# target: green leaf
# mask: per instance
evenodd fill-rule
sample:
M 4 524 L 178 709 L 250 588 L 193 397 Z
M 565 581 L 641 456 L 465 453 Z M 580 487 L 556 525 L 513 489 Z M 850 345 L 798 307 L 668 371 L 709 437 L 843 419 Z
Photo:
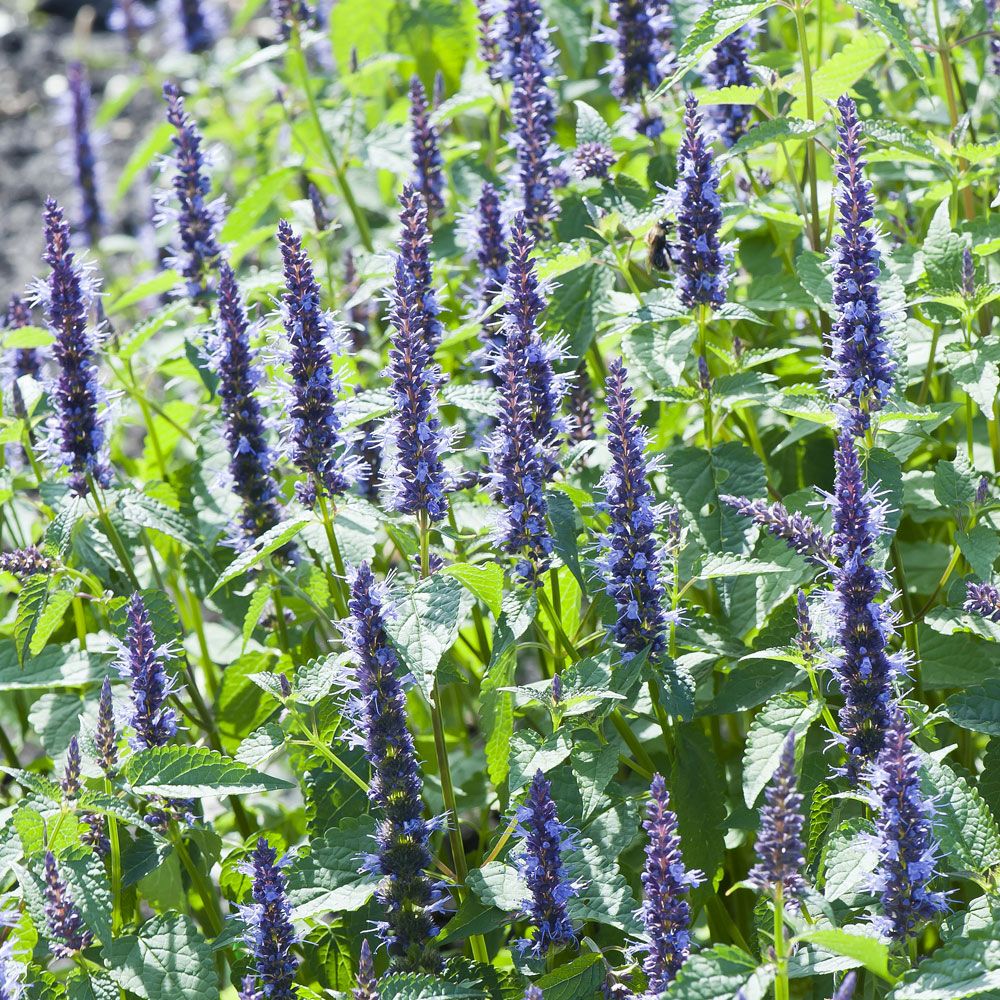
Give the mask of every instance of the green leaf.
M 670 1000 L 720 1000 L 724 998 L 734 998 L 742 991 L 743 1000 L 765 1000 L 774 977 L 774 969 L 770 963 L 759 966 L 753 958 L 738 948 L 727 946 L 718 946 L 690 956 L 670 989 Z
M 961 387 L 977 404 L 980 410 L 988 420 L 993 420 L 993 405 L 1000 387 L 1000 345 L 990 341 L 975 341 L 969 349 L 963 344 L 949 344 L 945 351 L 945 367 Z
M 53 334 L 47 328 L 32 326 L 26 326 L 6 331 L 3 336 L 3 347 L 8 350 L 38 348 L 50 347 L 54 341 Z
M 954 772 L 948 765 L 922 753 L 923 763 L 922 781 L 925 792 L 935 800 L 935 832 L 941 847 L 939 865 L 945 871 L 982 873 L 1000 863 L 1000 832 L 989 808 L 977 790 L 963 777 Z
M 576 139 L 577 146 L 587 143 L 599 143 L 610 147 L 614 138 L 614 134 L 612 129 L 595 109 L 585 102 L 577 100 L 573 102 L 577 112 Z
M 219 239 L 223 242 L 237 242 L 250 232 L 278 194 L 288 183 L 299 175 L 298 168 L 284 167 L 253 180 L 242 197 L 238 200 L 228 214 L 219 234 Z
M 258 538 L 254 545 L 239 555 L 218 578 L 209 596 L 213 594 L 230 582 L 240 576 L 288 543 L 309 524 L 313 522 L 313 517 L 309 514 L 300 514 L 276 525 Z
M 833 286 L 825 255 L 810 251 L 805 251 L 796 258 L 795 265 L 797 275 L 802 286 L 818 306 L 827 311 L 831 310 L 833 302 Z
M 33 633 L 28 644 L 28 651 L 31 656 L 37 656 L 45 646 L 52 634 L 61 624 L 65 614 L 73 599 L 73 592 L 68 589 L 58 589 L 51 593 L 41 613 L 36 620 Z
M 14 635 L 18 661 L 23 664 L 29 652 L 32 638 L 45 611 L 53 584 L 53 578 L 46 574 L 37 574 L 28 578 L 23 584 L 18 598 L 17 609 L 14 625 Z
M 725 154 L 724 159 L 740 156 L 760 147 L 779 142 L 787 143 L 805 140 L 818 134 L 823 129 L 820 124 L 801 120 L 797 118 L 780 117 L 763 122 L 753 127 Z
M 689 517 L 709 550 L 747 553 L 747 522 L 719 499 L 720 494 L 754 497 L 765 495 L 766 483 L 760 460 L 744 445 L 731 441 L 715 446 L 710 453 L 700 448 L 686 446 L 668 450 L 666 476 L 679 504 Z
M 546 773 L 568 758 L 572 749 L 568 735 L 561 730 L 546 737 L 531 730 L 525 730 L 514 735 L 509 745 L 510 755 L 509 781 L 511 795 L 515 794 L 530 782 L 538 769 Z
M 123 776 L 137 794 L 156 794 L 169 798 L 204 798 L 285 789 L 295 786 L 290 782 L 264 774 L 208 748 L 185 746 L 166 746 L 137 751 L 124 765 Z
M 437 574 L 413 587 L 398 603 L 396 617 L 387 624 L 387 631 L 420 691 L 431 702 L 437 669 L 442 657 L 456 641 L 468 608 L 468 599 L 461 583 L 453 577 Z
M 135 148 L 126 165 L 120 174 L 115 194 L 116 200 L 120 201 L 129 190 L 135 180 L 144 169 L 159 155 L 166 152 L 170 146 L 174 130 L 168 122 L 163 121 L 153 130 L 145 142 Z
M 504 577 L 502 568 L 495 563 L 481 564 L 457 563 L 445 567 L 442 572 L 456 578 L 474 595 L 485 603 L 495 618 L 499 618 L 502 610 L 503 585 Z
M 949 718 L 956 724 L 968 730 L 994 736 L 1000 736 L 1000 680 L 988 680 L 983 685 L 961 691 L 951 696 L 945 704 L 944 709 Z
M 139 283 L 125 292 L 111 303 L 107 309 L 107 315 L 112 316 L 118 314 L 130 306 L 147 298 L 155 297 L 172 290 L 181 282 L 181 276 L 176 270 L 164 270 Z
M 900 52 L 919 80 L 924 81 L 924 70 L 909 39 L 909 33 L 884 0 L 847 0 L 851 7 L 869 20 Z
M 821 708 L 819 702 L 812 699 L 805 701 L 792 695 L 780 695 L 771 701 L 754 717 L 748 736 L 743 761 L 743 782 L 744 800 L 747 806 L 752 808 L 777 769 L 788 733 L 794 731 L 800 744 L 811 725 L 820 716 Z
M 173 302 L 156 311 L 146 320 L 123 335 L 120 342 L 118 356 L 122 361 L 131 360 L 153 336 L 169 324 L 185 307 L 185 302 Z
M 552 526 L 555 551 L 570 570 L 584 592 L 587 590 L 587 582 L 580 563 L 577 538 L 579 530 L 577 510 L 572 501 L 565 493 L 552 489 L 546 495 L 550 521 Z
M 572 367 L 585 355 L 596 334 L 598 318 L 608 300 L 615 280 L 609 269 L 595 262 L 572 270 L 562 276 L 550 296 L 549 306 L 545 313 L 547 328 L 556 334 L 565 334 L 568 338 L 566 363 Z
M 934 494 L 942 506 L 952 508 L 961 508 L 974 504 L 978 482 L 978 476 L 974 474 L 962 457 L 960 452 L 955 461 L 937 461 L 934 470 Z
M 191 917 L 176 913 L 155 916 L 141 927 L 139 935 L 127 935 L 106 945 L 104 952 L 109 974 L 120 986 L 146 1000 L 207 1000 L 220 994 L 210 946 L 201 935 Z
M 984 524 L 979 524 L 967 531 L 956 531 L 955 538 L 963 555 L 967 559 L 975 574 L 982 579 L 989 580 L 992 574 L 994 564 L 1000 555 L 1000 536 L 997 531 Z
M 814 100 L 814 113 L 822 114 L 827 101 L 834 100 L 851 89 L 883 56 L 887 47 L 885 40 L 871 32 L 856 32 L 845 45 L 815 68 L 812 77 Z M 806 116 L 805 86 L 803 81 L 793 87 L 792 92 L 796 99 L 790 110 L 791 117 L 802 118 Z
M 642 928 L 636 916 L 638 904 L 618 865 L 606 850 L 585 837 L 579 837 L 577 849 L 563 855 L 569 877 L 581 886 L 579 894 L 571 898 L 567 904 L 571 917 L 576 921 L 594 921 L 616 927 L 631 936 L 640 935 Z
M 0 642 L 0 691 L 64 688 L 70 688 L 99 683 L 107 673 L 110 656 L 82 653 L 55 646 L 49 646 L 21 667 L 13 639 Z
M 494 634 L 491 660 L 486 670 L 481 684 L 480 717 L 485 739 L 485 754 L 489 778 L 494 787 L 498 787 L 506 780 L 509 773 L 510 744 L 513 733 L 513 695 L 504 689 L 513 683 L 516 664 L 517 642 L 504 615 L 497 624 Z
M 571 959 L 571 961 L 538 979 L 535 984 L 541 989 L 545 1000 L 589 1000 L 600 988 L 605 978 L 605 965 L 601 955 L 594 952 L 589 952 Z
M 932 288 L 947 290 L 960 290 L 962 286 L 962 260 L 966 242 L 951 229 L 950 198 L 945 198 L 935 212 L 923 243 L 924 261 Z
M 715 554 L 711 554 L 705 558 L 697 575 L 697 579 L 705 580 L 722 578 L 726 579 L 739 576 L 758 576 L 790 572 L 793 568 L 772 562 L 744 557 Z
M 891 974 L 888 967 L 889 953 L 888 946 L 877 938 L 853 934 L 841 929 L 827 929 L 808 932 L 797 937 L 798 941 L 816 944 L 830 952 L 853 959 L 877 976 L 889 983 L 896 983 L 896 977 Z
M 271 586 L 260 580 L 252 594 L 244 619 L 242 627 L 243 650 L 251 640 L 253 634 L 263 615 L 266 604 L 271 595 Z
M 900 984 L 889 995 L 888 1000 L 959 1000 L 963 998 L 984 996 L 995 997 L 1000 993 L 1000 925 L 994 925 L 992 932 L 981 938 L 964 938 L 950 942 L 924 958 L 916 968 L 905 973 Z
M 721 42 L 771 6 L 770 2 L 749 2 L 745 0 L 715 0 L 699 18 L 686 37 L 677 55 L 676 69 L 672 77 L 658 88 L 657 94 L 667 90 L 686 75 L 688 71 L 700 61 L 702 57 Z
M 289 897 L 295 910 L 295 919 L 306 919 L 327 913 L 352 912 L 365 905 L 380 881 L 379 875 L 360 870 L 359 857 L 375 834 L 375 819 L 368 815 L 346 818 L 338 825 L 312 841 L 309 854 L 295 862 L 289 870 L 288 885 Z
M 485 905 L 497 907 L 507 912 L 513 912 L 521 909 L 530 895 L 527 885 L 515 867 L 498 861 L 493 861 L 469 872 L 467 880 L 468 887 Z
M 455 983 L 437 976 L 423 973 L 396 973 L 379 979 L 378 988 L 380 1000 L 480 1000 L 485 995 L 481 985 L 469 983 Z

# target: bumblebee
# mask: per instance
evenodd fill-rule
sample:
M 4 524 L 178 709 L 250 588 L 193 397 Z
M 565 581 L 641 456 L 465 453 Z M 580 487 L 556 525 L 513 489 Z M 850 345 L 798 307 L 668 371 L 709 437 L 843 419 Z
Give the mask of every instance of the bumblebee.
M 673 232 L 673 224 L 668 219 L 662 218 L 649 231 L 646 238 L 647 250 L 647 270 L 652 271 L 658 271 L 669 272 L 675 262 L 675 251 L 670 239 Z

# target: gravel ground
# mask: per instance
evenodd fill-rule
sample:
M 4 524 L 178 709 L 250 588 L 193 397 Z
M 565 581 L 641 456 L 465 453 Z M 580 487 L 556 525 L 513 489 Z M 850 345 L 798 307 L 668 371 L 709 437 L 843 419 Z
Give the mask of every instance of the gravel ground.
M 96 107 L 108 82 L 128 68 L 124 40 L 104 32 L 88 33 L 85 14 L 73 22 L 62 17 L 0 9 L 0 222 L 0 305 L 45 268 L 40 259 L 42 247 L 41 207 L 48 194 L 63 202 L 72 218 L 77 206 L 67 154 L 67 129 L 63 123 L 60 99 L 66 88 L 64 69 L 67 61 L 82 54 L 88 64 Z M 151 112 L 146 101 L 136 101 L 121 118 L 116 120 L 98 151 L 106 177 L 118 176 Z M 115 225 L 131 220 L 114 219 Z

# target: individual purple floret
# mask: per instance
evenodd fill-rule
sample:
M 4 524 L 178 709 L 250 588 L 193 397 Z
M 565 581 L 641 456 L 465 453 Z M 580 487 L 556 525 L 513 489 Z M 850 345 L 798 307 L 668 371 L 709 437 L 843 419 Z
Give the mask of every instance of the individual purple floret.
M 384 588 L 377 583 L 367 562 L 360 564 L 351 583 L 350 614 L 345 638 L 354 657 L 356 690 L 346 709 L 360 734 L 372 774 L 368 792 L 377 818 L 376 852 L 365 859 L 364 868 L 382 877 L 375 894 L 383 917 L 377 926 L 395 970 L 438 972 L 442 962 L 433 941 L 436 931 L 433 914 L 442 902 L 440 889 L 426 874 L 433 863 L 429 843 L 435 824 L 424 819 L 422 796 L 423 783 L 413 741 L 406 724 L 406 705 L 399 661 L 385 630 L 387 612 Z
M 757 862 L 748 875 L 748 881 L 761 890 L 773 893 L 780 893 L 785 905 L 797 905 L 806 888 L 802 873 L 805 863 L 805 849 L 802 839 L 804 820 L 802 812 L 803 795 L 798 792 L 795 771 L 795 734 L 792 730 L 785 740 L 780 762 L 765 792 L 766 803 L 761 810 L 760 825 L 755 847 Z
M 748 52 L 752 39 L 751 28 L 743 27 L 730 35 L 714 48 L 712 58 L 706 67 L 704 75 L 705 83 L 714 91 L 733 86 L 752 86 L 754 80 L 748 60 Z M 709 116 L 725 146 L 729 148 L 746 133 L 752 112 L 752 104 L 712 105 L 709 110 Z
M 188 52 L 195 54 L 208 51 L 215 45 L 216 33 L 212 23 L 212 19 L 201 0 L 175 0 L 176 4 L 175 15 L 178 19 L 184 44 Z
M 901 708 L 894 704 L 891 708 L 882 750 L 868 777 L 871 789 L 870 802 L 876 813 L 875 821 L 879 858 L 872 887 L 880 896 L 882 915 L 875 918 L 875 925 L 879 932 L 895 941 L 904 942 L 921 925 L 947 910 L 945 894 L 930 890 L 929 885 L 937 874 L 935 867 L 939 849 L 933 833 L 934 806 L 922 793 L 917 756 L 910 741 L 908 720 Z
M 1000 589 L 989 583 L 978 584 L 970 581 L 967 586 L 967 596 L 964 606 L 966 611 L 977 614 L 990 621 L 1000 622 Z
M 504 551 L 518 557 L 516 572 L 523 581 L 534 587 L 540 586 L 554 547 L 547 524 L 548 507 L 544 494 L 548 454 L 538 437 L 532 419 L 533 413 L 528 355 L 520 338 L 506 336 L 501 342 L 492 362 L 492 374 L 498 390 L 498 414 L 489 449 L 492 492 L 501 505 L 499 541 Z
M 252 975 L 246 975 L 243 979 L 237 995 L 237 1000 L 261 1000 L 261 996 L 256 987 L 255 977 Z
M 579 893 L 579 887 L 568 878 L 563 855 L 576 847 L 568 827 L 559 821 L 549 782 L 540 769 L 535 774 L 524 802 L 517 810 L 517 832 L 524 839 L 515 860 L 531 894 L 530 899 L 525 901 L 524 916 L 536 930 L 533 939 L 517 942 L 520 948 L 539 958 L 545 956 L 551 948 L 575 944 L 576 934 L 567 909 L 568 900 Z
M 894 631 L 894 616 L 888 605 L 877 602 L 885 583 L 885 573 L 874 565 L 876 543 L 884 523 L 885 510 L 873 491 L 866 487 L 853 436 L 841 434 L 835 454 L 835 492 L 828 500 L 834 511 L 834 551 L 836 559 L 833 589 L 827 599 L 834 626 L 836 651 L 828 659 L 846 701 L 838 716 L 847 758 L 846 774 L 856 783 L 866 766 L 872 763 L 883 748 L 892 700 L 893 679 L 905 673 L 905 656 L 890 651 L 889 643 Z
M 482 187 L 475 219 L 475 244 L 477 267 L 475 290 L 475 302 L 477 313 L 482 316 L 490 309 L 506 283 L 508 275 L 509 252 L 506 243 L 507 236 L 503 222 L 500 195 L 496 188 L 487 182 Z M 499 323 L 499 317 L 495 314 L 484 326 L 484 339 L 489 340 Z
M 251 897 L 253 901 L 239 907 L 240 916 L 245 925 L 244 939 L 250 951 L 260 996 L 269 1000 L 293 1000 L 298 995 L 294 983 L 299 961 L 292 950 L 299 939 L 291 922 L 291 904 L 287 898 L 286 879 L 281 869 L 288 863 L 287 856 L 279 859 L 275 848 L 271 847 L 264 837 L 260 837 L 248 861 L 240 865 L 240 871 L 250 876 L 252 882 Z
M 352 1000 L 380 1000 L 379 991 L 370 948 L 367 938 L 361 942 L 356 985 L 352 992 Z
M 44 910 L 48 933 L 52 939 L 51 950 L 57 957 L 68 958 L 86 949 L 93 942 L 93 936 L 85 926 L 77 905 L 60 875 L 55 857 L 51 851 L 47 851 L 44 860 L 45 895 Z
M 52 353 L 58 367 L 57 379 L 51 392 L 54 414 L 50 421 L 50 453 L 54 462 L 69 469 L 70 489 L 79 497 L 89 492 L 88 475 L 102 488 L 111 485 L 111 472 L 104 455 L 106 438 L 102 405 L 102 392 L 98 384 L 93 339 L 87 328 L 87 318 L 93 290 L 89 277 L 76 261 L 71 248 L 70 231 L 61 208 L 52 198 L 46 199 L 44 215 L 45 247 L 43 258 L 52 270 L 48 279 L 38 286 L 38 300 L 44 304 L 47 322 L 54 337 Z
M 522 357 L 524 366 L 522 376 L 527 379 L 531 400 L 531 422 L 534 435 L 545 456 L 544 470 L 546 480 L 551 479 L 559 467 L 556 455 L 566 425 L 559 415 L 565 390 L 565 379 L 554 374 L 554 363 L 563 356 L 560 344 L 542 341 L 540 317 L 547 305 L 533 255 L 535 244 L 523 215 L 517 214 L 512 221 L 507 284 L 507 298 L 501 336 L 512 343 L 513 350 Z
M 614 152 L 601 142 L 586 142 L 579 145 L 574 152 L 573 159 L 573 171 L 580 179 L 607 179 L 611 168 L 617 162 L 617 156 Z
M 9 370 L 11 379 L 15 380 L 26 375 L 37 379 L 41 376 L 42 362 L 42 352 L 37 348 L 16 348 L 11 353 Z M 31 306 L 24 298 L 15 295 L 10 298 L 3 322 L 4 329 L 9 330 L 19 329 L 31 325 Z
M 177 734 L 177 720 L 174 710 L 166 705 L 167 698 L 175 691 L 173 679 L 167 674 L 165 663 L 168 651 L 165 647 L 157 645 L 151 618 L 141 595 L 135 592 L 126 605 L 126 637 L 120 648 L 118 666 L 121 676 L 129 680 L 133 708 L 129 722 L 135 733 L 129 742 L 133 749 L 138 750 L 164 745 Z
M 669 0 L 610 0 L 612 27 L 602 32 L 600 39 L 614 46 L 614 55 L 606 70 L 612 76 L 611 91 L 619 100 L 636 104 L 658 88 L 672 69 L 673 59 L 671 38 L 673 27 Z M 631 110 L 639 132 L 652 139 L 661 134 L 664 128 L 662 118 L 640 106 Z
M 225 438 L 229 454 L 229 470 L 233 491 L 241 500 L 241 513 L 234 535 L 241 550 L 250 545 L 262 534 L 279 523 L 281 516 L 278 487 L 273 474 L 273 457 L 267 441 L 267 430 L 261 406 L 255 392 L 263 376 L 255 361 L 255 353 L 250 345 L 250 326 L 232 267 L 221 257 L 218 264 L 217 317 L 214 334 L 209 339 L 212 366 L 219 379 L 217 392 L 220 398 Z
M 729 280 L 727 261 L 719 242 L 719 232 L 722 222 L 721 200 L 718 193 L 719 175 L 712 151 L 706 142 L 696 98 L 689 94 L 686 99 L 683 138 L 678 155 L 677 166 L 678 177 L 677 248 L 679 255 L 677 291 L 681 302 L 689 309 L 702 305 L 717 307 L 724 303 Z
M 782 502 L 769 503 L 763 499 L 751 500 L 730 495 L 722 495 L 720 499 L 735 510 L 786 543 L 791 549 L 817 565 L 828 566 L 833 563 L 833 546 L 826 534 L 809 516 L 801 513 L 790 513 Z
M 111 776 L 117 767 L 118 751 L 117 745 L 118 737 L 116 729 L 112 696 L 111 678 L 105 677 L 102 686 L 99 700 L 97 725 L 95 735 L 95 744 L 98 764 L 107 776 Z
M 832 1000 L 851 1000 L 854 996 L 857 975 L 855 971 L 850 971 L 845 975 Z
M 285 287 L 282 299 L 282 319 L 289 346 L 288 367 L 292 382 L 288 410 L 291 426 L 291 458 L 308 479 L 296 487 L 298 498 L 309 507 L 315 502 L 317 489 L 335 497 L 344 492 L 355 478 L 353 466 L 345 460 L 346 443 L 342 435 L 337 399 L 341 382 L 333 372 L 330 349 L 342 349 L 341 339 L 321 305 L 321 294 L 311 261 L 303 248 L 301 239 L 286 220 L 280 220 L 277 233 L 282 258 Z
M 431 522 L 441 520 L 447 512 L 447 478 L 441 457 L 446 445 L 438 414 L 437 394 L 444 380 L 440 368 L 432 361 L 436 340 L 428 340 L 427 323 L 436 314 L 428 308 L 425 287 L 419 272 L 414 272 L 411 255 L 401 252 L 395 260 L 394 285 L 388 319 L 395 333 L 384 374 L 392 381 L 389 390 L 395 410 L 387 425 L 386 440 L 396 452 L 391 474 L 387 477 L 389 500 L 394 510 L 427 517 Z
M 841 232 L 834 240 L 833 259 L 834 299 L 836 318 L 832 332 L 827 384 L 833 398 L 841 427 L 853 435 L 862 435 L 870 427 L 871 415 L 881 410 L 893 387 L 896 365 L 886 336 L 877 282 L 880 271 L 880 256 L 871 222 L 875 214 L 871 183 L 864 176 L 864 148 L 856 105 L 850 97 L 844 96 L 836 102 L 842 121 L 838 129 L 840 141 L 835 167 L 838 183 L 837 203 Z
M 414 185 L 421 194 L 429 217 L 440 215 L 444 210 L 444 190 L 443 159 L 440 152 L 438 131 L 430 120 L 426 93 L 420 78 L 414 74 L 410 84 L 410 123 L 414 173 Z
M 91 90 L 84 67 L 78 62 L 71 62 L 67 68 L 67 79 L 69 91 L 70 128 L 72 138 L 74 177 L 81 205 L 78 230 L 85 235 L 90 245 L 97 244 L 104 227 L 104 217 L 98 193 L 97 163 L 91 131 Z
M 646 858 L 641 877 L 644 898 L 639 913 L 645 932 L 644 942 L 635 950 L 645 952 L 643 967 L 648 983 L 646 997 L 655 1000 L 667 989 L 686 961 L 690 951 L 690 933 L 691 911 L 687 897 L 691 890 L 704 881 L 704 875 L 699 871 L 686 869 L 683 861 L 676 815 L 669 809 L 669 796 L 664 779 L 660 774 L 654 774 L 650 789 L 650 797 L 643 826 L 648 838 L 645 853 Z
M 34 544 L 27 547 L 6 552 L 0 553 L 0 571 L 10 573 L 20 580 L 24 580 L 35 574 L 48 573 L 52 571 L 56 565 L 54 560 L 46 556 Z
M 602 554 L 598 566 L 607 593 L 614 602 L 617 617 L 610 634 L 622 650 L 622 659 L 627 661 L 646 648 L 654 658 L 664 650 L 670 617 L 665 608 L 666 593 L 661 578 L 661 554 L 656 532 L 660 512 L 655 503 L 648 476 L 650 470 L 645 455 L 646 433 L 639 421 L 624 362 L 617 358 L 610 366 L 606 384 L 606 398 L 608 433 L 607 443 L 612 462 L 601 483 L 607 496 L 598 508 L 609 515 L 610 523 L 600 542 Z
M 224 206 L 223 199 L 208 200 L 211 189 L 201 135 L 190 115 L 185 112 L 183 99 L 176 84 L 167 81 L 162 87 L 167 106 L 167 119 L 176 131 L 171 140 L 174 146 L 172 184 L 176 205 L 164 208 L 159 217 L 160 221 L 170 220 L 176 227 L 177 244 L 172 262 L 186 278 L 187 293 L 193 300 L 206 296 L 210 287 L 209 276 L 221 252 L 217 234 L 222 221 Z

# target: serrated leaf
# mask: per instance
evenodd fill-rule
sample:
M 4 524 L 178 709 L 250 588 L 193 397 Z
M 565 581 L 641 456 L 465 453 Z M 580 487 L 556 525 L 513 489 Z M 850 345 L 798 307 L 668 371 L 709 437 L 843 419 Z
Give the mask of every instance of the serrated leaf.
M 37 574 L 30 577 L 23 583 L 18 599 L 14 628 L 15 647 L 18 661 L 23 664 L 30 651 L 31 640 L 46 609 L 54 583 L 52 577 L 46 574 Z
M 387 624 L 387 631 L 417 686 L 427 699 L 431 702 L 437 669 L 442 657 L 456 641 L 467 610 L 467 597 L 461 583 L 453 577 L 437 574 L 414 587 L 398 601 L 396 617 Z
M 265 607 L 271 595 L 271 587 L 261 580 L 257 585 L 251 597 L 244 619 L 242 627 L 243 650 L 251 640 L 253 634 L 263 615 Z
M 495 617 L 499 618 L 502 610 L 503 584 L 504 575 L 501 567 L 495 563 L 483 564 L 457 563 L 445 567 L 442 572 L 456 578 L 473 594 L 484 602 Z
M 924 260 L 931 286 L 936 289 L 949 290 L 959 290 L 962 286 L 962 264 L 963 252 L 966 244 L 962 238 L 951 230 L 950 198 L 945 198 L 938 207 L 933 216 L 923 243 Z
M 765 1000 L 774 977 L 774 970 L 771 964 L 758 965 L 754 958 L 737 948 L 728 946 L 718 946 L 691 956 L 670 988 L 671 1000 L 717 1000 L 733 998 L 742 993 L 744 1000 Z
M 546 1000 L 589 1000 L 601 987 L 605 974 L 605 965 L 601 954 L 592 952 L 573 958 L 571 961 L 538 979 L 535 984 L 541 991 Z
M 147 1000 L 160 1000 L 169 996 L 173 1000 L 207 1000 L 220 994 L 210 947 L 190 917 L 175 912 L 153 917 L 142 926 L 138 935 L 127 935 L 105 945 L 104 953 L 110 977 L 122 987 Z
M 585 102 L 577 100 L 573 102 L 577 113 L 576 136 L 576 144 L 579 146 L 585 143 L 598 143 L 610 147 L 614 137 L 612 129 L 595 109 Z
M 992 574 L 994 564 L 1000 555 L 1000 533 L 984 524 L 978 524 L 967 531 L 956 531 L 955 538 L 963 555 L 969 563 L 973 571 L 980 579 L 989 580 Z
M 288 873 L 288 891 L 297 919 L 305 919 L 326 913 L 353 912 L 366 904 L 380 881 L 380 876 L 362 870 L 362 857 L 374 849 L 375 819 L 368 815 L 346 818 L 338 825 L 312 841 L 309 854 L 295 861 Z
M 210 593 L 210 596 L 230 582 L 240 576 L 288 543 L 314 519 L 308 513 L 293 517 L 273 527 L 258 538 L 253 546 L 240 554 L 219 577 Z
M 52 634 L 61 624 L 65 614 L 73 599 L 73 593 L 65 589 L 58 589 L 51 593 L 41 613 L 37 618 L 28 646 L 28 651 L 31 656 L 37 656 L 45 646 Z
M 825 108 L 825 101 L 834 100 L 851 89 L 883 56 L 887 47 L 886 41 L 873 32 L 856 32 L 844 46 L 825 59 L 813 70 L 812 81 L 814 100 L 814 113 Z M 806 115 L 805 86 L 803 82 L 794 86 L 792 92 L 796 99 L 790 110 L 791 117 L 802 118 Z M 872 0 L 877 4 L 880 0 Z
M 566 732 L 559 731 L 547 737 L 530 730 L 524 732 L 515 734 L 509 745 L 510 755 L 509 781 L 511 794 L 515 794 L 532 780 L 538 770 L 547 773 L 568 758 L 573 747 Z
M 64 688 L 76 687 L 98 683 L 107 675 L 111 657 L 94 653 L 82 653 L 55 646 L 47 647 L 21 667 L 13 639 L 0 643 L 0 691 Z
M 481 684 L 481 722 L 485 739 L 485 754 L 488 774 L 491 782 L 496 788 L 506 780 L 509 773 L 510 743 L 513 732 L 513 696 L 505 689 L 513 682 L 516 665 L 517 642 L 504 614 L 498 622 L 494 632 L 492 655 Z
M 962 939 L 948 943 L 923 959 L 918 966 L 905 974 L 901 983 L 889 995 L 888 1000 L 962 1000 L 969 997 L 996 996 L 1000 990 L 1000 926 L 994 925 L 993 933 L 982 938 Z
M 218 235 L 222 242 L 237 242 L 250 232 L 278 194 L 289 182 L 298 176 L 298 168 L 284 167 L 254 179 L 244 194 L 231 208 Z
M 767 704 L 754 718 L 748 736 L 743 761 L 743 781 L 744 801 L 748 807 L 753 807 L 776 770 L 789 732 L 795 731 L 797 741 L 801 741 L 814 721 L 819 717 L 821 710 L 819 702 L 814 700 L 805 702 L 790 695 L 780 695 Z
M 874 24 L 874 25 L 902 55 L 919 80 L 923 80 L 923 68 L 917 57 L 909 38 L 908 32 L 884 0 L 847 0 L 851 7 Z
M 215 797 L 284 789 L 294 787 L 290 782 L 261 773 L 232 758 L 227 758 L 217 751 L 202 747 L 180 746 L 165 746 L 139 751 L 127 760 L 122 770 L 123 776 L 137 794 L 156 794 L 169 798 L 194 798 Z
M 853 959 L 877 976 L 887 982 L 894 983 L 897 979 L 888 971 L 889 951 L 887 944 L 875 937 L 864 936 L 839 929 L 821 929 L 798 936 L 797 941 L 813 943 L 833 953 Z
M 158 296 L 175 288 L 181 282 L 181 276 L 176 270 L 164 270 L 139 283 L 113 301 L 107 308 L 107 315 L 112 316 L 123 311 L 130 306 L 147 298 Z
M 437 976 L 421 973 L 396 973 L 379 979 L 378 988 L 381 1000 L 475 1000 L 480 1000 L 485 995 L 481 985 L 470 983 L 454 983 Z

